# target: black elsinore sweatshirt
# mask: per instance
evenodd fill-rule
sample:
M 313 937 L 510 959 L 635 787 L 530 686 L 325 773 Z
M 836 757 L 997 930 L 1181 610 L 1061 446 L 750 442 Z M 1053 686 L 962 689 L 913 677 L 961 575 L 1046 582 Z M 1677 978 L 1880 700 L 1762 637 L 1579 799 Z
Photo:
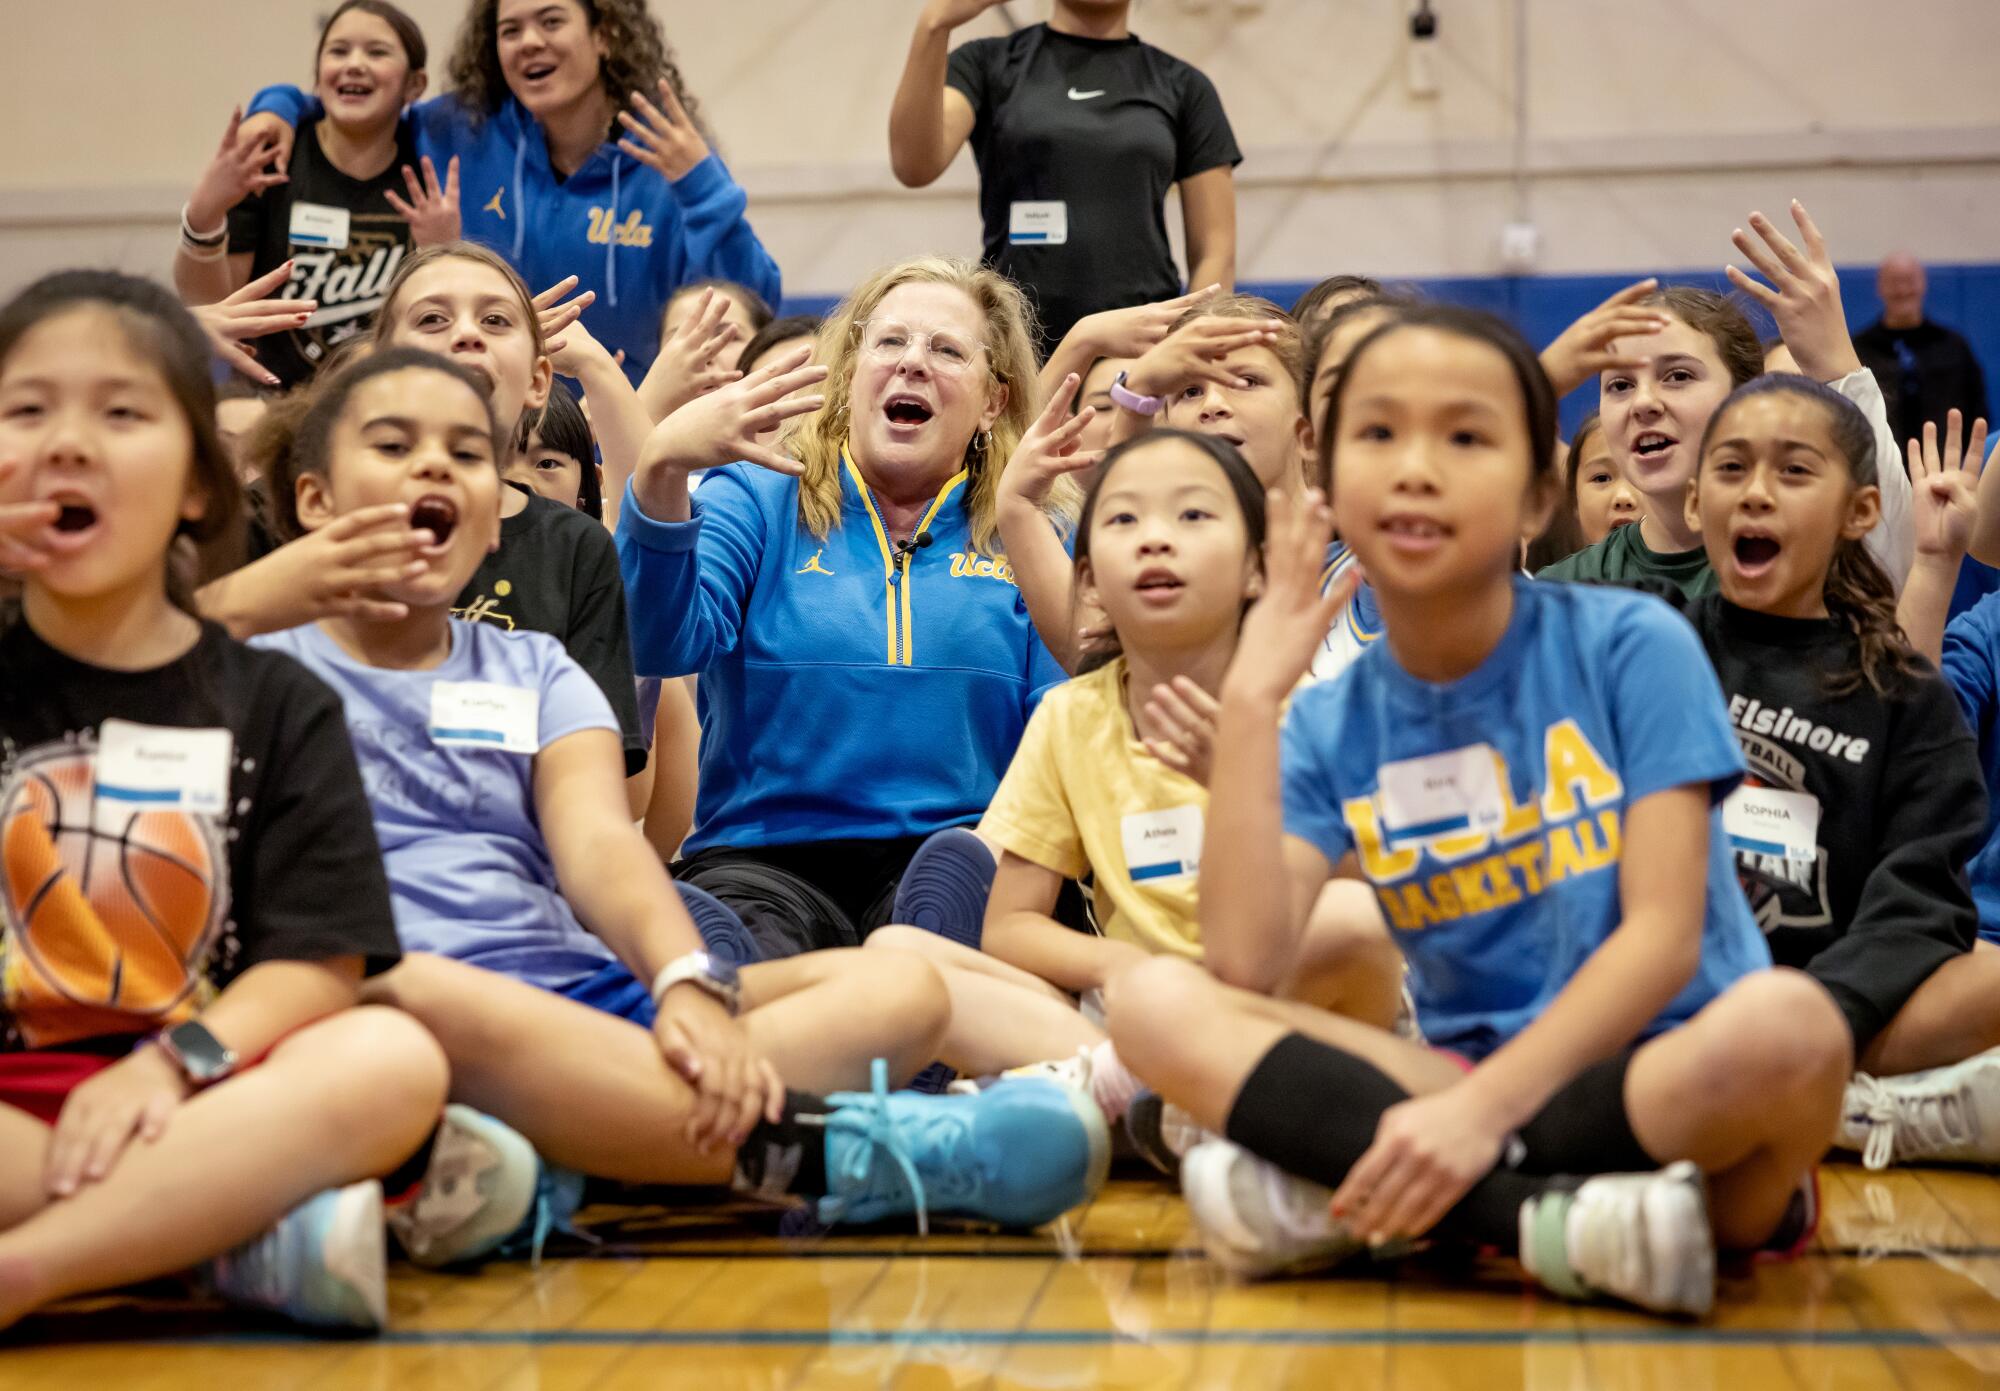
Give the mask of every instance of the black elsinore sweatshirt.
M 1919 675 L 1891 677 L 1880 694 L 1865 683 L 1843 696 L 1827 694 L 1828 676 L 1859 665 L 1858 641 L 1837 621 L 1786 619 L 1743 609 L 1711 594 L 1685 606 L 1716 668 L 1749 768 L 1748 785 L 1805 794 L 1818 802 L 1817 856 L 1809 861 L 1737 847 L 1737 872 L 1778 964 L 1803 968 L 1827 987 L 1851 1025 L 1857 1058 L 1937 967 L 1973 947 L 1979 925 L 1964 866 L 1983 840 L 1987 796 L 1975 744 L 1948 685 L 1927 663 Z

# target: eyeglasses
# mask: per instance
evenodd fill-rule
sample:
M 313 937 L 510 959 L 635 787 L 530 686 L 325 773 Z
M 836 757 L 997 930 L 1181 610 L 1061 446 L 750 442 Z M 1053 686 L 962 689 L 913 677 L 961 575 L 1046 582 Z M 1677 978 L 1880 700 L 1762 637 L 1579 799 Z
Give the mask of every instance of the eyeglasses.
M 914 343 L 919 346 L 934 371 L 942 375 L 956 376 L 970 369 L 976 356 L 985 350 L 983 345 L 967 343 L 961 336 L 948 332 L 920 333 L 899 322 L 870 320 L 859 324 L 860 346 L 865 355 L 879 362 L 899 361 Z

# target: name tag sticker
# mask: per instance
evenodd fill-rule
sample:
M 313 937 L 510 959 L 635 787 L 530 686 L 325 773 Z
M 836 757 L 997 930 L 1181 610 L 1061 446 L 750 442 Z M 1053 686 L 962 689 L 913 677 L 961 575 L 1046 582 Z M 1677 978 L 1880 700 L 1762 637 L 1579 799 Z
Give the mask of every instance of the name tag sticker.
M 1122 840 L 1129 877 L 1134 883 L 1163 882 L 1195 876 L 1200 866 L 1204 828 L 1202 808 L 1194 803 L 1164 810 L 1126 815 L 1122 820 Z
M 1013 244 L 1036 244 L 1061 245 L 1067 243 L 1067 209 L 1064 201 L 1015 201 L 1010 206 L 1009 241 Z
M 99 829 L 116 835 L 133 814 L 151 810 L 181 811 L 221 817 L 227 810 L 234 738 L 229 730 L 157 727 L 113 719 L 105 721 L 100 730 L 95 764 L 94 817 Z
M 350 211 L 344 208 L 301 202 L 291 206 L 289 238 L 293 244 L 341 250 L 348 246 L 350 230 Z
M 484 748 L 531 755 L 539 752 L 539 691 L 484 682 L 439 682 L 433 685 L 429 734 L 434 744 L 447 747 Z
M 1812 794 L 1772 788 L 1741 785 L 1725 799 L 1723 806 L 1724 830 L 1736 851 L 1809 864 L 1817 859 L 1817 829 L 1822 808 Z
M 1443 753 L 1384 764 L 1379 768 L 1379 795 L 1384 825 L 1393 840 L 1407 841 L 1471 831 L 1494 832 L 1503 824 L 1504 810 L 1494 752 L 1488 745 L 1480 744 Z

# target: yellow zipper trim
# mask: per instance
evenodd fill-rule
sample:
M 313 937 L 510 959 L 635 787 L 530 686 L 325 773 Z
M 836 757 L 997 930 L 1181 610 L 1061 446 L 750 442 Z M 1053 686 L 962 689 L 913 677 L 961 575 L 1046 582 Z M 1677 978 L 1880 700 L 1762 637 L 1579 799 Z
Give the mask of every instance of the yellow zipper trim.
M 901 620 L 903 639 L 903 665 L 913 665 L 913 632 L 911 612 L 911 583 L 909 575 L 910 552 L 905 552 L 902 557 L 903 581 L 901 585 Z M 967 480 L 968 474 L 963 469 L 947 482 L 919 523 L 913 535 L 922 534 L 928 527 L 950 495 Z
M 884 607 L 886 618 L 887 642 L 886 662 L 892 665 L 898 662 L 898 641 L 893 553 L 884 525 L 873 503 L 870 490 L 843 446 L 841 457 L 867 513 L 874 531 L 884 564 Z

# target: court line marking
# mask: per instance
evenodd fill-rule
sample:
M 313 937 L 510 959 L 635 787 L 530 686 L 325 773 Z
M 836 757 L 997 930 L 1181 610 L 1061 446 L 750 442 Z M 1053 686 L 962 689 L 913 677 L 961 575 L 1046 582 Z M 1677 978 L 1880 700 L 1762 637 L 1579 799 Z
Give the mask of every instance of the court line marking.
M 395 1346 L 666 1346 L 826 1347 L 1095 1346 L 1118 1344 L 1178 1346 L 1520 1346 L 1525 1345 L 1935 1347 L 2000 1345 L 2000 1330 L 1931 1333 L 1913 1329 L 1719 1329 L 1695 1326 L 1592 1330 L 1474 1329 L 1208 1329 L 1158 1330 L 1132 1338 L 1113 1329 L 942 1329 L 907 1331 L 888 1329 L 733 1329 L 391 1330 L 353 1343 Z M 167 1340 L 133 1340 L 134 1345 L 179 1347 L 327 1345 L 328 1339 L 301 1334 L 241 1332 Z
M 1202 1247 L 1194 1244 L 1178 1247 L 1091 1247 L 1072 1253 L 1044 1250 L 958 1250 L 928 1246 L 893 1250 L 874 1250 L 846 1247 L 817 1248 L 808 1243 L 789 1250 L 760 1246 L 669 1246 L 656 1249 L 602 1247 L 547 1253 L 544 1259 L 568 1261 L 773 1260 L 899 1260 L 922 1259 L 975 1260 L 1124 1260 L 1147 1261 L 1203 1257 Z M 1967 1245 L 1908 1250 L 1879 1251 L 1860 1246 L 1811 1248 L 1792 1259 L 1916 1260 L 1942 1256 L 1957 1259 L 2000 1259 L 2000 1245 Z

